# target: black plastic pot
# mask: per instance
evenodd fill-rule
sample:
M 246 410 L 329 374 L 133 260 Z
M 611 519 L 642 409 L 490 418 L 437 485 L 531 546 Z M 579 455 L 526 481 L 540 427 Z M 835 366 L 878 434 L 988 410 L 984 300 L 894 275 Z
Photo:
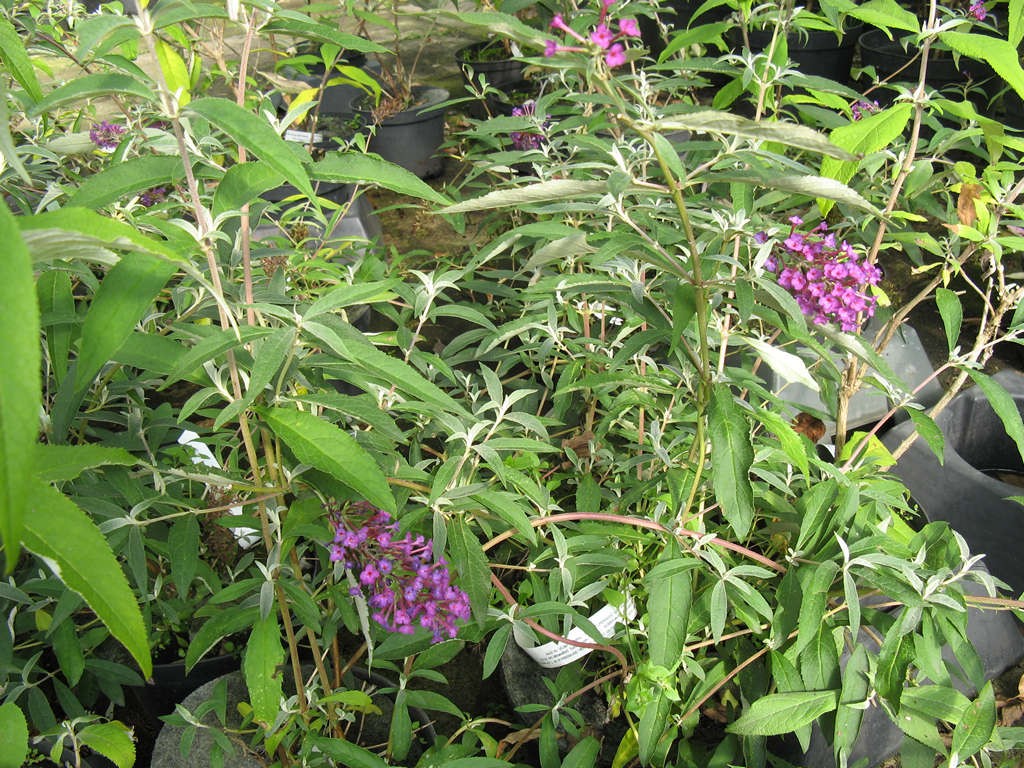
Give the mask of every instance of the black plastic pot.
M 981 659 L 985 680 L 993 680 L 1024 657 L 1024 638 L 1019 621 L 1006 612 L 968 608 L 967 638 Z M 848 757 L 848 765 L 875 768 L 898 753 L 904 742 L 904 733 L 877 703 L 872 702 L 865 710 L 859 734 Z M 837 765 L 832 746 L 815 723 L 807 753 L 791 754 L 790 758 L 795 764 L 809 768 L 833 768 Z M 857 641 L 874 654 L 880 650 L 874 635 L 861 629 Z M 977 692 L 974 687 L 954 677 L 954 685 L 966 695 L 973 697 Z M 984 589 L 980 585 L 967 583 L 964 590 L 975 595 L 985 595 Z M 840 663 L 843 669 L 850 656 L 848 651 L 843 654 Z M 942 655 L 949 661 L 953 658 L 947 646 Z
M 889 40 L 881 30 L 873 29 L 861 34 L 859 41 L 862 66 L 873 66 L 879 79 L 890 78 L 890 82 L 914 83 L 918 76 L 918 62 L 914 60 L 918 52 L 911 46 L 906 51 L 899 40 Z M 952 87 L 961 90 L 970 83 L 983 84 L 993 78 L 994 72 L 989 66 L 981 62 L 961 57 L 958 64 L 949 52 L 933 48 L 928 64 L 927 85 L 939 91 Z M 970 98 L 979 107 L 984 106 L 990 95 L 983 87 L 980 92 L 972 91 Z M 894 94 L 882 91 L 878 101 L 891 102 Z
M 509 116 L 513 108 L 524 101 L 535 96 L 538 90 L 538 84 L 524 77 L 524 66 L 518 60 L 484 61 L 472 61 L 472 50 L 475 46 L 469 46 L 456 53 L 456 60 L 463 74 L 467 95 L 476 97 L 485 82 L 488 87 L 482 98 L 474 98 L 464 104 L 468 117 L 481 120 L 500 115 Z
M 834 31 L 812 29 L 808 30 L 792 31 L 787 36 L 788 55 L 802 74 L 827 78 L 845 84 L 850 80 L 851 67 L 856 50 L 857 42 L 862 27 L 858 26 L 847 31 L 840 40 Z M 773 29 L 755 29 L 749 31 L 748 35 L 751 51 L 762 52 L 769 48 L 773 35 Z
M 201 659 L 187 674 L 184 660 L 166 663 L 154 664 L 152 676 L 145 686 L 127 689 L 134 704 L 147 719 L 156 722 L 159 718 L 172 712 L 176 704 L 182 701 L 194 690 L 209 681 L 227 674 L 239 668 L 239 660 L 233 654 Z
M 1024 476 L 1024 461 L 981 389 L 973 387 L 958 394 L 935 420 L 945 437 L 944 460 L 941 464 L 923 439 L 919 437 L 893 470 L 908 487 L 929 521 L 944 520 L 964 537 L 974 554 L 985 553 L 984 563 L 992 574 L 1007 583 L 1015 595 L 1024 592 L 1024 508 L 1009 497 L 1024 495 L 1019 479 Z M 995 375 L 995 380 L 1005 388 L 1020 412 L 1024 414 L 1024 374 L 1007 369 Z M 899 445 L 912 430 L 912 423 L 908 422 L 895 428 L 883 437 L 883 442 L 891 448 Z
M 421 86 L 412 88 L 413 106 L 375 125 L 373 134 L 369 140 L 368 149 L 385 159 L 411 171 L 421 178 L 431 178 L 440 174 L 443 168 L 443 158 L 437 154 L 444 139 L 445 111 L 443 104 L 449 97 L 449 92 L 442 88 Z M 351 103 L 352 111 L 361 118 L 364 126 L 374 126 L 373 113 L 365 106 L 365 97 L 359 97 Z
M 205 729 L 198 729 L 186 755 L 181 754 L 180 746 L 183 729 L 166 724 L 162 729 L 155 744 L 150 768 L 194 768 L 211 765 L 211 755 L 214 745 L 214 740 Z M 196 690 L 185 699 L 183 706 L 191 712 L 210 699 L 217 684 L 224 680 L 227 688 L 227 701 L 226 714 L 228 727 L 239 727 L 238 704 L 248 700 L 248 693 L 242 672 L 234 672 L 225 676 L 212 680 Z M 417 707 L 408 707 L 411 717 L 420 723 L 419 737 L 425 745 L 432 745 L 436 739 L 436 733 L 427 714 Z M 380 733 L 364 734 L 366 743 L 376 743 L 387 738 L 387 725 L 390 721 L 390 712 L 383 707 L 389 703 L 388 697 L 375 697 L 375 701 L 385 712 L 374 719 L 380 720 L 383 729 Z M 264 768 L 267 762 L 250 755 L 236 754 L 224 760 L 224 768 Z M 395 688 L 393 682 L 375 673 L 354 667 L 350 672 L 355 679 L 371 683 L 378 688 Z M 222 728 L 213 712 L 208 712 L 201 720 L 213 728 Z M 417 755 L 411 751 L 409 762 L 414 763 Z M 414 740 L 414 750 L 419 746 Z M 311 667 L 303 673 L 311 673 Z
M 659 16 L 663 24 L 670 30 L 684 30 L 691 26 L 720 22 L 727 18 L 731 11 L 728 5 L 722 5 L 708 10 L 694 20 L 693 15 L 703 3 L 702 0 L 665 0 L 659 4 Z M 665 48 L 665 40 L 661 37 L 658 23 L 648 16 L 640 15 L 637 19 L 643 44 L 649 49 L 653 57 L 657 58 Z
M 331 232 L 325 234 L 319 221 L 310 216 L 304 216 L 301 209 L 297 210 L 284 201 L 298 195 L 298 190 L 289 184 L 266 191 L 261 197 L 273 204 L 265 213 L 265 218 L 253 228 L 251 236 L 252 241 L 266 240 L 282 234 L 282 230 L 289 230 L 298 225 L 306 230 L 305 237 L 312 237 L 318 242 L 348 240 L 354 242 L 353 255 L 362 255 L 370 244 L 381 237 L 383 230 L 379 219 L 365 195 L 361 195 L 352 201 L 352 185 L 321 183 L 314 186 L 317 195 L 340 206 L 348 205 L 345 215 L 338 220 Z M 274 254 L 258 252 L 257 258 Z M 301 200 L 296 200 L 295 206 L 303 205 Z
M 498 42 L 479 42 L 464 47 L 455 52 L 455 60 L 461 72 L 468 91 L 472 93 L 480 88 L 481 80 L 494 87 L 503 90 L 520 82 L 524 77 L 524 64 L 515 58 L 492 58 L 484 53 Z

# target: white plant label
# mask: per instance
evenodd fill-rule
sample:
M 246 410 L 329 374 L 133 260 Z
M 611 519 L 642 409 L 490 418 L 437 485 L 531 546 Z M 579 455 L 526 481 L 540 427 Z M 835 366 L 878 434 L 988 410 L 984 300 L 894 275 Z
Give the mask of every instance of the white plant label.
M 198 434 L 190 430 L 184 430 L 176 442 L 180 444 L 192 448 L 193 454 L 192 463 L 219 470 L 223 469 L 212 452 L 208 445 L 201 441 Z M 260 535 L 248 529 L 230 529 L 243 549 L 248 549 L 260 541 Z M 234 506 L 228 510 L 230 514 L 240 516 L 244 513 L 241 506 Z
M 303 131 L 288 129 L 284 134 L 283 138 L 287 141 L 302 143 L 307 145 L 311 141 L 315 144 L 323 143 L 325 137 L 320 133 L 316 133 L 312 134 L 307 131 Z
M 530 648 L 519 646 L 540 666 L 546 668 L 554 668 L 566 665 L 590 653 L 593 649 L 581 647 L 559 641 L 555 641 L 543 645 Z M 625 603 L 621 608 L 606 604 L 589 618 L 603 638 L 610 638 L 614 635 L 616 624 L 624 624 L 634 619 L 638 613 L 632 597 L 627 596 Z M 593 639 L 580 628 L 573 628 L 565 635 L 571 641 L 594 643 Z

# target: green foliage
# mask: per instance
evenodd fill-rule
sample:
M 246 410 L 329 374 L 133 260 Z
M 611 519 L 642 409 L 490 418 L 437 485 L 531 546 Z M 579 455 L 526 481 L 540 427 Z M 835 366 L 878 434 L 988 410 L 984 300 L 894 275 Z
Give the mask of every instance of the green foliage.
M 1014 20 L 1007 41 L 973 33 L 967 20 L 932 30 L 891 0 L 823 2 L 820 13 L 737 4 L 733 20 L 677 31 L 656 64 L 629 42 L 631 65 L 612 69 L 597 48 L 539 58 L 547 34 L 490 7 L 459 14 L 462 22 L 515 40 L 543 80 L 533 113 L 473 122 L 450 146 L 465 163 L 451 184 L 429 184 L 339 135 L 327 151 L 285 140 L 288 127 L 319 129 L 317 110 L 231 54 L 211 65 L 194 36 L 200 24 L 282 49 L 311 40 L 326 62 L 383 48 L 343 30 L 381 18 L 374 9 L 202 4 L 163 0 L 135 22 L 111 10 L 61 25 L 42 11 L 0 15 L 5 108 L 20 110 L 0 134 L 9 278 L 0 289 L 10 361 L 0 377 L 0 529 L 9 579 L 0 591 L 0 740 L 20 750 L 29 732 L 51 734 L 59 750 L 89 748 L 126 767 L 135 755 L 122 724 L 95 715 L 150 673 L 155 651 L 172 651 L 188 665 L 240 642 L 248 700 L 229 713 L 222 688 L 197 710 L 172 716 L 189 739 L 206 727 L 222 753 L 253 748 L 295 764 L 513 766 L 524 746 L 445 690 L 452 673 L 478 658 L 490 679 L 511 643 L 563 657 L 548 700 L 529 703 L 541 766 L 592 766 L 601 745 L 588 733 L 583 696 L 600 697 L 625 729 L 615 765 L 762 765 L 781 758 L 770 736 L 792 733 L 804 747 L 816 721 L 845 766 L 869 706 L 879 705 L 909 737 L 908 761 L 939 753 L 951 764 L 986 760 L 1014 736 L 997 727 L 995 696 L 966 637 L 967 582 L 992 583 L 946 525 L 906 526 L 907 492 L 883 471 L 893 458 L 872 435 L 838 427 L 836 463 L 818 457 L 814 420 L 842 421 L 843 405 L 865 379 L 909 413 L 921 437 L 942 456 L 942 432 L 911 395 L 921 381 L 898 381 L 869 336 L 808 317 L 769 265 L 792 232 L 826 222 L 865 261 L 931 277 L 920 295 L 892 293 L 891 332 L 914 305 L 935 297 L 957 386 L 975 380 L 1024 454 L 1024 427 L 1014 405 L 983 371 L 996 342 L 1019 339 L 1019 298 L 1003 259 L 1024 246 L 1010 219 L 1018 215 L 1020 139 L 969 100 L 966 87 L 853 116 L 863 92 L 787 65 L 802 30 L 835 29 L 848 16 L 897 34 L 909 32 L 991 66 L 1014 91 L 1023 91 Z M 452 640 L 421 627 L 390 633 L 355 564 L 332 558 L 332 539 L 364 502 L 385 513 L 467 593 L 472 614 Z M 430 213 L 430 226 L 476 235 L 461 251 L 430 241 L 425 254 L 339 236 L 334 228 L 370 186 Z M 779 25 L 775 51 L 713 58 L 738 18 L 746 31 Z M 388 711 L 380 748 L 353 743 L 353 724 Z M 765 384 L 766 371 L 821 398 L 811 406 Z M 43 57 L 69 65 L 69 51 L 89 72 L 39 78 Z M 367 686 L 344 653 L 365 645 L 365 665 L 389 679 Z M 582 7 L 568 21 L 585 37 L 599 12 Z M 904 608 L 889 614 L 860 600 L 878 592 Z M 980 692 L 971 699 L 952 686 L 960 668 Z M 132 665 L 108 659 L 109 637 L 127 648 Z M 101 149 L 88 136 L 104 119 L 112 139 Z M 446 731 L 431 745 L 420 734 L 427 718 Z M 700 78 L 711 73 L 727 82 L 710 94 Z M 753 118 L 715 108 L 732 102 Z M 511 133 L 540 137 L 514 147 Z M 972 318 L 975 293 L 987 311 Z

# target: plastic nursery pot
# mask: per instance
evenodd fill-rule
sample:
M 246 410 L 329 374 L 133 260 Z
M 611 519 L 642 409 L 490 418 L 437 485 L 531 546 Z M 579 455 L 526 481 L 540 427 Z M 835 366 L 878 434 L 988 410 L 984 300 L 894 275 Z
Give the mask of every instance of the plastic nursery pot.
M 298 189 L 288 184 L 263 193 L 262 198 L 272 204 L 265 213 L 263 221 L 255 226 L 251 235 L 251 240 L 271 242 L 275 238 L 289 238 L 293 244 L 307 242 L 306 248 L 315 249 L 325 243 L 339 244 L 350 243 L 352 248 L 339 248 L 337 258 L 342 261 L 350 261 L 365 254 L 370 245 L 382 235 L 381 223 L 365 195 L 361 195 L 352 200 L 352 186 L 347 184 L 330 184 L 322 183 L 314 188 L 319 196 L 340 206 L 349 205 L 344 215 L 336 221 L 331 233 L 324 233 L 321 223 L 312 216 L 303 214 Z M 257 248 L 256 254 L 259 259 L 283 252 L 280 248 L 270 244 L 263 248 Z M 289 198 L 296 198 L 293 206 L 288 203 Z M 330 220 L 331 212 L 325 209 L 324 213 Z
M 912 46 L 905 50 L 900 39 L 889 40 L 881 30 L 873 29 L 862 34 L 859 39 L 862 67 L 873 66 L 879 80 L 888 79 L 892 82 L 914 83 L 918 75 L 917 61 L 913 61 L 918 52 Z M 994 73 L 988 65 L 978 61 L 961 58 L 958 64 L 949 52 L 933 48 L 928 64 L 927 75 L 927 84 L 937 90 L 952 88 L 961 90 L 970 83 L 983 85 L 994 77 Z M 977 106 L 983 106 L 990 96 L 983 87 L 983 91 L 972 91 L 970 99 Z M 892 90 L 879 92 L 879 101 L 891 102 L 895 94 Z
M 172 712 L 176 704 L 186 698 L 192 691 L 211 680 L 218 678 L 238 669 L 239 660 L 231 654 L 202 659 L 187 673 L 184 660 L 154 664 L 152 676 L 145 686 L 136 687 L 128 689 L 130 697 L 146 719 L 156 722 L 159 718 Z
M 498 666 L 508 702 L 516 709 L 529 708 L 519 716 L 524 725 L 531 725 L 540 717 L 540 713 L 532 709 L 531 705 L 553 706 L 556 702 L 544 680 L 554 680 L 559 672 L 559 668 L 543 668 L 513 642 L 508 642 Z M 613 718 L 603 697 L 591 691 L 569 705 L 581 714 L 591 732 L 600 739 L 602 746 L 593 768 L 609 768 L 612 764 L 618 745 L 629 729 L 623 718 Z M 571 746 L 560 731 L 559 748 L 564 754 Z
M 455 61 L 459 68 L 470 94 L 483 80 L 489 85 L 502 90 L 523 80 L 524 64 L 513 57 L 503 48 L 501 41 L 487 41 L 472 44 L 459 49 L 455 54 Z
M 972 387 L 958 394 L 935 420 L 944 437 L 944 459 L 941 465 L 929 446 L 920 436 L 892 470 L 908 487 L 929 521 L 944 520 L 965 538 L 973 554 L 985 554 L 984 564 L 995 577 L 1007 583 L 1015 595 L 1024 591 L 1024 530 L 1021 505 L 1009 497 L 1024 495 L 1020 479 L 1024 476 L 1024 462 L 1013 440 L 979 387 Z M 1006 369 L 993 378 L 1006 389 L 1019 411 L 1024 414 L 1024 373 Z M 892 450 L 912 432 L 912 424 L 908 422 L 894 428 L 883 437 L 883 442 Z
M 326 70 L 325 63 L 321 60 L 318 46 L 308 43 L 299 46 L 295 58 L 296 66 L 286 65 L 282 72 L 287 78 L 305 83 L 312 88 L 320 88 L 323 83 Z M 346 119 L 352 116 L 351 106 L 352 101 L 366 92 L 356 86 L 347 84 L 337 84 L 324 87 L 318 98 L 320 115 L 336 115 Z M 343 52 L 340 64 L 361 68 L 365 68 L 367 61 L 365 54 L 355 51 Z M 275 95 L 275 105 L 279 110 L 285 107 L 280 95 Z M 343 75 L 336 71 L 327 76 L 327 81 Z
M 1007 612 L 968 608 L 967 639 L 980 656 L 985 680 L 993 680 L 1024 657 L 1024 637 L 1021 633 L 1019 622 Z M 863 768 L 876 768 L 898 753 L 906 737 L 901 730 L 877 703 L 873 701 L 865 710 L 860 730 L 848 757 L 848 765 L 859 765 Z M 808 768 L 833 768 L 837 765 L 832 746 L 825 737 L 820 727 L 815 722 L 807 752 L 801 754 L 793 743 L 794 751 L 787 756 L 794 764 Z M 879 646 L 873 634 L 861 629 L 857 641 L 873 653 L 878 653 Z M 977 693 L 975 687 L 954 676 L 954 686 L 971 698 Z M 975 595 L 985 595 L 984 589 L 979 584 L 967 583 L 964 590 Z M 839 663 L 844 670 L 849 657 L 849 651 L 844 651 Z M 944 659 L 952 660 L 952 654 L 946 646 L 943 650 Z
M 242 672 L 234 672 L 209 682 L 194 691 L 182 703 L 183 707 L 191 712 L 210 699 L 221 680 L 226 684 L 226 724 L 219 723 L 214 712 L 207 712 L 201 720 L 210 728 L 198 728 L 185 756 L 180 748 L 183 729 L 169 724 L 162 728 L 154 746 L 150 768 L 194 768 L 210 765 L 215 742 L 208 732 L 213 729 L 236 728 L 242 724 L 237 705 L 250 699 Z M 374 703 L 383 710 L 381 715 L 372 718 L 379 727 L 371 732 L 364 726 L 359 733 L 349 733 L 352 740 L 366 745 L 383 743 L 387 738 L 391 714 L 390 697 L 374 694 Z M 417 707 L 408 707 L 412 719 L 419 722 L 418 740 L 414 738 L 413 749 L 406 760 L 410 764 L 415 763 L 423 744 L 433 744 L 437 735 L 427 714 Z M 239 749 L 223 761 L 224 768 L 266 768 L 266 760 Z M 373 672 L 354 667 L 350 672 L 356 680 L 368 683 L 377 688 L 394 688 L 393 682 Z M 304 675 L 313 674 L 312 667 L 303 670 Z
M 933 375 L 934 369 L 919 335 L 910 325 L 904 325 L 882 354 L 882 358 L 900 380 L 912 390 Z M 863 386 L 850 401 L 846 425 L 851 429 L 863 428 L 876 422 L 891 409 L 889 398 L 871 386 Z M 809 411 L 828 412 L 819 392 L 814 391 L 802 384 L 788 382 L 776 372 L 768 371 L 767 376 L 771 390 L 790 403 Z M 925 407 L 933 406 L 941 397 L 944 391 L 932 378 L 916 395 L 915 402 Z M 866 338 L 872 336 L 880 317 L 868 321 L 863 332 Z M 825 423 L 828 437 L 832 438 L 835 431 L 835 422 L 829 418 Z M 842 358 L 838 354 L 833 358 L 837 366 L 842 366 Z M 904 418 L 905 414 L 901 411 L 896 418 Z
M 449 99 L 449 91 L 439 87 L 417 86 L 412 89 L 412 105 L 407 109 L 383 120 L 375 125 L 372 111 L 366 106 L 365 95 L 351 101 L 351 108 L 365 127 L 373 126 L 373 133 L 368 144 L 369 151 L 379 154 L 383 158 L 411 171 L 421 178 L 433 178 L 443 171 L 443 158 L 437 154 L 444 139 L 445 119 L 445 109 L 442 105 Z
M 702 4 L 702 0 L 663 0 L 659 5 L 659 16 L 662 22 L 669 30 L 681 31 L 694 26 L 724 21 L 732 11 L 726 3 L 709 9 L 694 19 L 694 14 Z M 650 51 L 652 57 L 657 58 L 664 50 L 666 45 L 660 34 L 658 23 L 650 16 L 638 15 L 637 20 L 640 29 L 642 42 Z
M 862 25 L 846 30 L 841 40 L 832 30 L 805 29 L 792 31 L 787 35 L 788 55 L 802 74 L 827 78 L 840 83 L 849 82 L 851 67 Z M 748 37 L 751 50 L 755 52 L 764 52 L 769 48 L 773 35 L 773 29 L 750 29 Z M 733 41 L 740 41 L 739 30 L 734 30 Z

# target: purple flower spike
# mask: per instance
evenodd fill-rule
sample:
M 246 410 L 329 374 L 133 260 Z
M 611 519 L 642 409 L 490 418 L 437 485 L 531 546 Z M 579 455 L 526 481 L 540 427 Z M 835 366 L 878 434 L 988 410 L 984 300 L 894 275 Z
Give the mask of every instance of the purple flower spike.
M 837 323 L 844 332 L 858 332 L 862 318 L 873 316 L 877 300 L 868 290 L 878 284 L 882 274 L 877 267 L 862 260 L 846 241 L 837 244 L 835 234 L 828 232 L 827 224 L 818 225 L 809 232 L 800 232 L 795 229 L 804 223 L 800 217 L 794 216 L 789 219 L 794 228 L 782 244 L 765 262 L 766 271 L 777 273 L 777 283 L 793 295 L 802 312 L 816 324 Z M 755 235 L 755 242 L 764 242 Z
M 435 641 L 454 638 L 458 631 L 456 622 L 470 619 L 469 599 L 465 592 L 450 583 L 450 574 L 444 560 L 432 561 L 432 543 L 421 536 L 401 535 L 396 524 L 386 512 L 376 509 L 366 502 L 359 502 L 344 509 L 328 508 L 335 533 L 329 558 L 352 570 L 363 589 L 352 587 L 352 595 L 363 594 L 371 610 L 371 617 L 388 631 L 411 635 L 419 626 L 431 631 Z
M 106 151 L 112 151 L 117 148 L 120 141 L 120 137 L 126 132 L 126 128 L 122 125 L 112 124 L 105 120 L 98 124 L 94 124 L 89 131 L 90 140 L 100 149 Z

